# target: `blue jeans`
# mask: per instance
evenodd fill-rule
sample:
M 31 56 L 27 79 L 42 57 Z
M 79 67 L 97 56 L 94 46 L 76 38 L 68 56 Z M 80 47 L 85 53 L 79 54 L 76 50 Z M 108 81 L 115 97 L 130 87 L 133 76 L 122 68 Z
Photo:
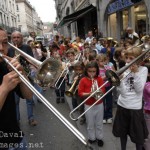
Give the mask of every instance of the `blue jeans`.
M 110 92 L 105 96 L 103 100 L 104 104 L 104 119 L 107 119 L 112 118 L 112 104 L 113 100 L 112 91 Z M 106 90 L 106 92 L 112 87 L 110 86 L 105 88 Z
M 7 150 L 28 150 L 27 145 L 27 143 L 25 137 L 23 137 L 22 141 L 19 143 L 17 148 L 10 148 Z
M 43 94 L 43 91 L 42 86 L 41 88 L 38 84 L 34 83 L 33 84 L 33 85 L 38 92 L 42 94 Z M 36 76 L 36 72 L 32 71 L 30 75 L 33 79 L 33 81 Z M 34 93 L 33 98 L 33 99 L 36 103 L 38 99 L 38 98 Z
M 34 103 L 32 99 L 31 100 L 27 99 L 26 98 L 27 112 L 28 118 L 29 120 L 34 118 L 33 113 L 33 107 Z M 16 93 L 15 95 L 16 109 L 17 121 L 21 120 L 20 119 L 20 112 L 19 108 L 20 98 Z
M 33 111 L 33 107 L 34 103 L 33 99 L 29 100 L 31 99 L 26 99 L 27 110 L 28 120 L 30 120 L 34 118 Z

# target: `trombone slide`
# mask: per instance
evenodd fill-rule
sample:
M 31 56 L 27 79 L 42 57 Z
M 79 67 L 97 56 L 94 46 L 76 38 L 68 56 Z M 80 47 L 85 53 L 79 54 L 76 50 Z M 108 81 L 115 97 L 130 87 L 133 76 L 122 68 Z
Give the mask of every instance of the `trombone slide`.
M 71 123 L 62 115 L 60 113 L 56 108 L 51 105 L 49 101 L 47 101 L 45 97 L 35 89 L 31 83 L 15 68 L 9 61 L 8 59 L 4 58 L 2 54 L 0 52 L 0 57 L 2 57 L 7 64 L 18 74 L 22 82 L 37 96 L 42 102 L 56 117 L 71 131 L 84 145 L 88 146 L 88 144 L 85 138 Z

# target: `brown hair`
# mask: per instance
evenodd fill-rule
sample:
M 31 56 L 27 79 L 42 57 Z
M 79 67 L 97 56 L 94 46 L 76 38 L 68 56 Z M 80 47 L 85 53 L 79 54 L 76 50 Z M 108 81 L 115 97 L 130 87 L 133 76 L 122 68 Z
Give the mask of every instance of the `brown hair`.
M 66 55 L 67 57 L 68 54 L 72 54 L 75 55 L 75 50 L 72 48 L 71 48 L 67 50 Z
M 77 62 L 73 65 L 74 69 L 78 67 L 79 67 L 84 70 L 85 67 L 83 62 L 79 61 Z

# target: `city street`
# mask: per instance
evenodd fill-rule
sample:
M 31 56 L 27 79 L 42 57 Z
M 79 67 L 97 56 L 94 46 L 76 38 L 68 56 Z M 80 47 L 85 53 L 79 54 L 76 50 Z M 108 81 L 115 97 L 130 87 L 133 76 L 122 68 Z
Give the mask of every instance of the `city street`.
M 29 150 L 87 150 L 87 149 L 82 142 L 75 137 L 73 133 L 71 133 L 67 127 L 42 103 L 37 102 L 34 107 L 34 111 L 35 117 L 38 122 L 38 125 L 34 127 L 29 126 L 27 118 L 26 109 L 26 103 L 23 99 L 20 104 L 21 120 L 21 127 L 25 134 L 27 139 L 28 143 Z M 87 138 L 86 128 L 86 124 L 81 126 L 77 121 L 77 123 L 73 121 L 69 118 L 69 114 L 71 107 L 71 99 L 67 97 L 67 102 L 65 103 L 56 104 L 55 99 L 54 89 L 48 89 L 48 90 L 44 92 L 44 94 L 46 98 L 57 110 L 61 112 L 61 114 L 67 118 L 71 123 L 83 133 L 86 138 Z M 92 145 L 93 149 L 96 150 L 120 150 L 120 143 L 119 139 L 114 137 L 112 134 L 112 125 L 110 124 L 105 124 L 104 127 L 104 144 L 103 148 L 99 148 L 96 143 Z M 130 150 L 134 150 L 134 146 L 128 139 L 128 144 L 127 149 Z

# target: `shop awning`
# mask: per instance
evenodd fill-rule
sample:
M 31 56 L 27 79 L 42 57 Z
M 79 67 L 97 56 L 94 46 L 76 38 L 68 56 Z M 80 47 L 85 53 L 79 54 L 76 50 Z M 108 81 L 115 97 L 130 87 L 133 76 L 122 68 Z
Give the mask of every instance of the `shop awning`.
M 69 15 L 64 17 L 59 23 L 57 27 L 58 28 L 60 28 L 62 26 L 71 24 L 71 23 L 76 21 L 80 18 L 87 14 L 87 13 L 96 9 L 96 7 L 94 7 L 91 3 L 91 5 L 87 7 L 73 13 Z

